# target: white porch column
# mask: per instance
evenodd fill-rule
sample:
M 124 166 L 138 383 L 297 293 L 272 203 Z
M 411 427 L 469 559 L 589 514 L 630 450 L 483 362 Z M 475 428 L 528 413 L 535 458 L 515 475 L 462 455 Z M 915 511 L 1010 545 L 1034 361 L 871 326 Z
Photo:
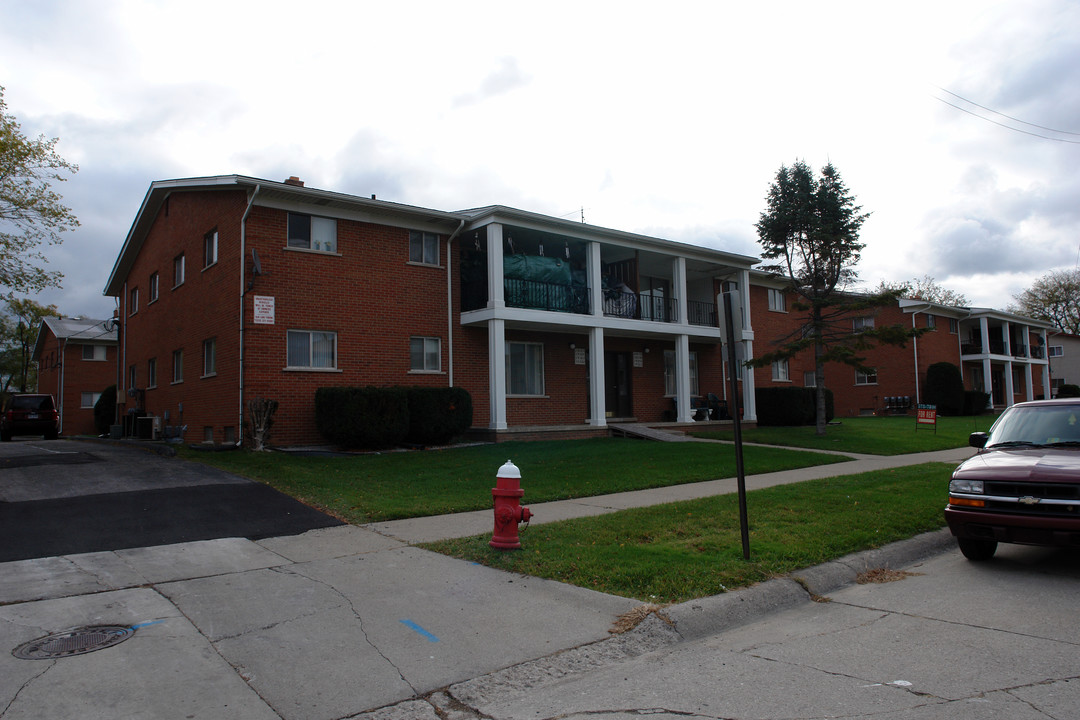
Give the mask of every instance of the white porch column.
M 991 371 L 992 369 L 989 357 L 982 359 L 983 371 L 983 391 L 989 395 L 989 408 L 994 407 L 996 400 L 993 393 L 993 387 Z M 984 334 L 984 343 L 986 342 Z M 985 344 L 984 351 L 985 352 Z
M 506 408 L 506 400 L 505 321 L 501 319 L 496 319 L 488 321 L 489 356 L 489 394 L 490 416 L 489 429 L 502 430 L 507 429 Z
M 739 291 L 741 295 L 744 312 L 743 323 L 743 335 L 742 342 L 745 350 L 744 357 L 747 361 L 753 358 L 753 342 L 754 336 L 752 325 L 751 308 L 749 294 L 750 285 L 749 270 L 741 270 L 739 274 Z M 756 389 L 753 369 L 743 368 L 743 406 L 744 412 L 743 419 L 749 422 L 756 422 Z
M 1033 381 L 1032 364 L 1029 362 L 1024 364 L 1026 386 L 1025 399 L 1028 401 L 1034 400 Z
M 1004 354 L 1011 357 L 1013 355 L 1011 345 L 1011 323 L 1005 321 L 1002 325 L 1002 333 L 1004 348 Z
M 984 317 L 980 319 L 981 345 L 983 354 L 989 354 L 990 350 L 989 339 L 989 332 L 988 319 Z M 989 375 L 987 375 L 987 382 L 989 382 Z
M 587 252 L 587 266 L 590 307 L 590 313 L 594 316 L 603 317 L 602 274 L 601 247 L 599 242 L 589 242 Z
M 1050 372 L 1049 364 L 1044 364 L 1042 367 L 1042 384 L 1044 392 L 1044 399 L 1050 399 L 1052 395 Z
M 689 367 L 689 337 L 685 333 L 675 337 L 675 370 L 676 376 L 677 422 L 691 422 L 693 418 L 691 411 L 691 393 Z
M 1004 402 L 1006 408 L 1014 404 L 1014 400 L 1015 390 L 1013 382 L 1013 364 L 1011 361 L 1007 361 L 1004 366 L 1005 380 L 1005 395 Z
M 488 246 L 488 263 L 487 270 L 488 292 L 488 308 L 501 308 L 505 307 L 503 259 L 503 229 L 501 224 L 493 223 L 487 226 Z
M 673 290 L 676 299 L 677 309 L 677 323 L 684 325 L 688 324 L 688 311 L 686 273 L 686 259 L 683 257 L 677 257 L 672 261 Z
M 589 404 L 591 424 L 597 427 L 606 427 L 606 381 L 604 355 L 604 330 L 600 327 L 591 327 L 589 335 L 589 370 L 590 374 L 589 391 Z

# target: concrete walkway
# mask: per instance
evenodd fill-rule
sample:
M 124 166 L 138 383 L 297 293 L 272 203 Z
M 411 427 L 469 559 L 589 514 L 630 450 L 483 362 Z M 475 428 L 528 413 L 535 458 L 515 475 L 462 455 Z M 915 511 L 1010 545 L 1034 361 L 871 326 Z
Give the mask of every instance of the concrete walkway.
M 809 597 L 796 583 L 760 586 L 753 594 L 729 593 L 671 609 L 677 627 L 648 621 L 633 632 L 612 637 L 608 630 L 618 616 L 638 606 L 638 602 L 532 577 L 514 575 L 421 550 L 412 544 L 491 531 L 489 511 L 310 531 L 302 535 L 253 541 L 233 538 L 0 563 L 0 701 L 0 715 L 9 720 L 49 717 L 229 718 L 337 720 L 343 718 L 470 718 L 442 688 L 465 682 L 497 693 L 498 683 L 523 684 L 625 660 L 674 642 L 707 635 Z M 734 478 L 703 483 L 535 505 L 538 523 L 735 491 Z M 65 630 L 107 624 L 131 631 L 127 641 L 86 654 L 20 660 L 12 652 L 22 645 Z M 967 450 L 867 459 L 747 478 L 751 488 L 932 461 L 957 462 L 971 453 Z M 944 547 L 948 537 L 938 533 L 894 552 L 876 551 L 875 561 L 899 566 L 906 560 Z M 807 572 L 817 593 L 854 578 L 850 565 Z

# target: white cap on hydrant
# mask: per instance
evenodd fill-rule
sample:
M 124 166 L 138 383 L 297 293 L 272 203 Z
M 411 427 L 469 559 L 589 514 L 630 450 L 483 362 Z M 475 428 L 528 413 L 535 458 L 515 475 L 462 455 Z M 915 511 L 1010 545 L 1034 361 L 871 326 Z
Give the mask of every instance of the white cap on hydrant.
M 520 469 L 508 459 L 504 465 L 500 467 L 497 473 L 497 477 L 504 478 L 512 478 L 521 479 Z

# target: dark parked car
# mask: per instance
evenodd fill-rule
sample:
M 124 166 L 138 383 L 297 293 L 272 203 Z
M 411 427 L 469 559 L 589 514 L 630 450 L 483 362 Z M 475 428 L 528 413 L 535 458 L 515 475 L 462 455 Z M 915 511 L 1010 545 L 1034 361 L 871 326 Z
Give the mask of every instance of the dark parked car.
M 1080 548 L 1080 398 L 1019 403 L 1007 409 L 986 433 L 973 433 L 968 442 L 980 451 L 959 466 L 952 475 L 945 518 L 964 555 L 971 560 L 985 560 L 993 556 L 999 542 Z
M 52 394 L 14 394 L 7 399 L 0 417 L 0 441 L 10 441 L 15 435 L 42 435 L 47 439 L 56 439 L 59 433 L 59 417 Z

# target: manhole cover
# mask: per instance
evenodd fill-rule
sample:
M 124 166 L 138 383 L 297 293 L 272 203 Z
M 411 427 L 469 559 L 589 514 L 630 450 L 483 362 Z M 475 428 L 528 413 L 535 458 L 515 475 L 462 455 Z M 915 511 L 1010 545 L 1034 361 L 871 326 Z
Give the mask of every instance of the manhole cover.
M 36 639 L 21 645 L 11 652 L 16 658 L 29 660 L 62 658 L 88 653 L 118 644 L 132 636 L 135 632 L 134 628 L 108 625 L 98 625 L 78 628 Z

